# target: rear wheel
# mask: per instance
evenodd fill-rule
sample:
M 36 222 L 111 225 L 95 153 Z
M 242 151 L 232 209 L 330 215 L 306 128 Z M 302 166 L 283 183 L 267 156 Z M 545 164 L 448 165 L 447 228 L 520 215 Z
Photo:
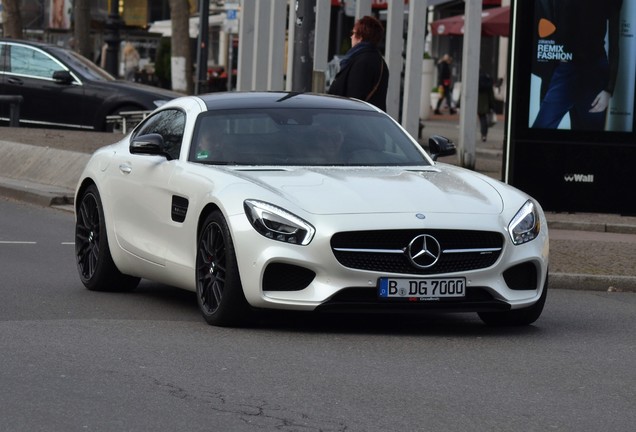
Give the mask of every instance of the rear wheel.
M 250 310 L 244 295 L 240 279 L 235 252 L 228 226 L 223 216 L 219 211 L 215 211 L 206 217 L 198 239 L 196 264 L 197 294 L 198 303 L 203 316 L 208 324 L 219 326 L 234 326 L 246 323 Z
M 95 185 L 90 185 L 82 194 L 77 209 L 75 235 L 75 250 L 78 270 L 81 281 L 89 290 L 102 291 L 125 291 L 134 290 L 141 279 L 122 274 L 113 262 L 109 247 L 102 204 L 99 193 Z
M 478 313 L 479 316 L 484 323 L 491 326 L 520 326 L 529 325 L 533 323 L 538 319 L 542 312 L 545 304 L 548 288 L 548 278 L 547 274 L 542 293 L 538 301 L 533 305 L 529 307 L 502 312 L 482 312 Z

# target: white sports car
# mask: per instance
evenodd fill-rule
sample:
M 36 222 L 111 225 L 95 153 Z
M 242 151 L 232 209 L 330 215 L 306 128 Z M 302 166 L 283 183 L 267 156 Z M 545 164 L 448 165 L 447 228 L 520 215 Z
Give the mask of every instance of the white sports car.
M 76 193 L 76 255 L 80 279 L 89 290 L 131 290 L 144 278 L 196 292 L 203 318 L 212 325 L 241 325 L 256 308 L 328 311 L 418 312 L 432 311 L 477 312 L 486 324 L 526 325 L 538 319 L 544 306 L 548 284 L 548 233 L 544 214 L 536 201 L 513 187 L 474 172 L 435 161 L 437 156 L 455 154 L 455 144 L 437 135 L 429 140 L 430 157 L 392 118 L 367 103 L 343 98 L 310 94 L 239 92 L 180 97 L 163 105 L 122 140 L 95 152 L 82 174 Z

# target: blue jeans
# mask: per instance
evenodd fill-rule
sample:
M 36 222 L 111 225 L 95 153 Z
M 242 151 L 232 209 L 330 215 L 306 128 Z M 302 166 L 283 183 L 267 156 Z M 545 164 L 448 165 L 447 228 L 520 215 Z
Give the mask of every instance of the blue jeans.
M 566 113 L 570 114 L 571 130 L 603 130 L 605 126 L 606 111 L 598 113 L 590 113 L 591 104 L 595 97 L 606 87 L 608 80 L 608 63 L 606 57 L 594 65 L 579 65 L 571 63 L 560 63 L 556 68 L 551 78 L 548 90 L 540 106 L 539 112 L 533 124 L 532 128 L 556 129 Z
M 444 92 L 443 97 L 438 100 L 436 108 L 436 111 L 439 111 L 441 107 L 444 100 L 446 100 L 448 106 L 450 111 L 453 111 L 454 109 L 452 105 L 451 90 L 450 86 L 443 86 Z

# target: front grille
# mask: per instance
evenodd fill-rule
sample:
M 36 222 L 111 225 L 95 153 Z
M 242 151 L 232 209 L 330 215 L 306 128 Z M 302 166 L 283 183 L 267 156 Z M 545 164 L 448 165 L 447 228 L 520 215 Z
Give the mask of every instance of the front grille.
M 500 255 L 504 239 L 502 235 L 496 232 L 465 230 L 390 230 L 388 231 L 357 231 L 336 233 L 331 240 L 331 247 L 336 258 L 340 263 L 348 268 L 386 273 L 396 273 L 424 275 L 460 272 L 490 267 L 496 262 Z M 408 257 L 407 248 L 410 242 L 419 235 L 428 235 L 434 237 L 439 244 L 442 253 L 435 264 L 427 268 L 421 268 L 414 265 Z

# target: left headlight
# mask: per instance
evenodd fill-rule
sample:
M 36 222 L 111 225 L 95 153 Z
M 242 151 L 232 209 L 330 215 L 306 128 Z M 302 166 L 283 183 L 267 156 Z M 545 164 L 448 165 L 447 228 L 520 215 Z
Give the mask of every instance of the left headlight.
M 315 233 L 315 228 L 309 223 L 289 212 L 281 208 L 265 202 L 250 199 L 244 201 L 244 209 L 248 219 L 255 230 L 265 237 L 287 243 L 305 245 L 310 243 Z
M 541 230 L 540 223 L 539 213 L 536 205 L 532 201 L 528 200 L 512 219 L 508 226 L 508 231 L 513 243 L 516 245 L 524 244 L 536 238 Z

